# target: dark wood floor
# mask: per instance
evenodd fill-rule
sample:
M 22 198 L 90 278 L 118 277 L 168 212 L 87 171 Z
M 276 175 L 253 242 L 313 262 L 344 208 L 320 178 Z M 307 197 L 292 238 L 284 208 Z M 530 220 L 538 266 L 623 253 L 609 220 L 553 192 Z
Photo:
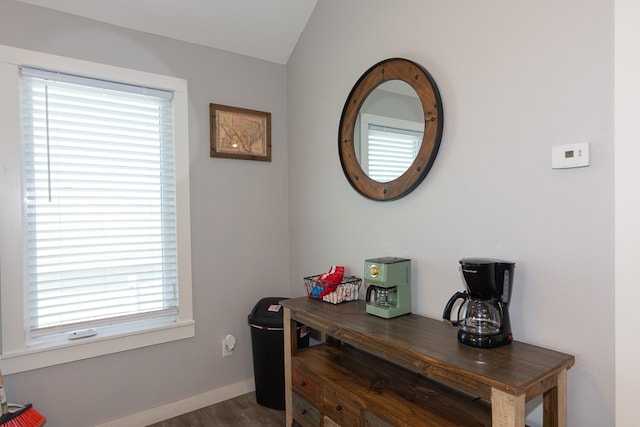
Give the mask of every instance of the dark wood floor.
M 285 411 L 272 409 L 256 404 L 255 393 L 252 392 L 232 399 L 154 424 L 148 427 L 245 427 L 253 426 L 266 427 L 281 427 L 285 425 Z

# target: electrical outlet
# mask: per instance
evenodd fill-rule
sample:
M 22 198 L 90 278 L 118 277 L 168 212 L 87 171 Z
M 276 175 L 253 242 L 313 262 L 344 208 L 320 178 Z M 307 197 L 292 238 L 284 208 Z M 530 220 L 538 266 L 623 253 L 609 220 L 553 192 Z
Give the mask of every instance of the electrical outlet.
M 232 335 L 228 335 L 223 339 L 222 344 L 222 356 L 224 357 L 228 357 L 232 356 L 235 349 L 235 347 L 236 341 L 234 336 Z
M 225 340 L 223 340 L 222 343 L 222 356 L 225 357 L 229 357 L 233 355 L 233 349 L 229 349 L 227 345 Z

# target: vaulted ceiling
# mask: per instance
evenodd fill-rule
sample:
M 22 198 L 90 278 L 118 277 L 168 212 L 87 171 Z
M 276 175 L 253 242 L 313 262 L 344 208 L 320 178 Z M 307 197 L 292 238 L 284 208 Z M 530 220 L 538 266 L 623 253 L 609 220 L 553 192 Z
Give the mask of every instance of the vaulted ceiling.
M 286 64 L 315 7 L 317 0 L 182 0 L 178 1 L 152 0 L 17 0 L 22 2 L 73 14 L 115 25 L 249 56 L 281 64 Z

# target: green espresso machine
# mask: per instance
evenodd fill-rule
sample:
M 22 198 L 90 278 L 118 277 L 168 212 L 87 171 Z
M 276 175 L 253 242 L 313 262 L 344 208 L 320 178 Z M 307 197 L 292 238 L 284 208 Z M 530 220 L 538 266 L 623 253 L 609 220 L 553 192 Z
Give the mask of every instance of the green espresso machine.
M 379 257 L 365 260 L 364 279 L 366 287 L 366 312 L 387 319 L 410 313 L 411 309 L 411 260 L 397 257 Z

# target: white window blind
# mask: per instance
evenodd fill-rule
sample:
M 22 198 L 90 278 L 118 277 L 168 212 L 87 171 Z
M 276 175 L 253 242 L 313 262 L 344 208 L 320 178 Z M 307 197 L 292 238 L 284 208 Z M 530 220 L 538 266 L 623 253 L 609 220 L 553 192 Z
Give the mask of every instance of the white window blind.
M 23 151 L 23 182 L 25 202 L 24 236 L 28 322 L 28 333 L 32 338 L 103 325 L 161 317 L 175 318 L 178 308 L 178 286 L 176 228 L 176 201 L 171 93 L 134 86 L 22 67 L 21 104 Z
M 400 177 L 403 173 L 407 171 L 413 162 L 419 150 L 423 136 L 423 132 L 405 129 L 369 124 L 368 127 L 368 149 L 367 164 L 369 177 L 379 182 L 388 182 Z

